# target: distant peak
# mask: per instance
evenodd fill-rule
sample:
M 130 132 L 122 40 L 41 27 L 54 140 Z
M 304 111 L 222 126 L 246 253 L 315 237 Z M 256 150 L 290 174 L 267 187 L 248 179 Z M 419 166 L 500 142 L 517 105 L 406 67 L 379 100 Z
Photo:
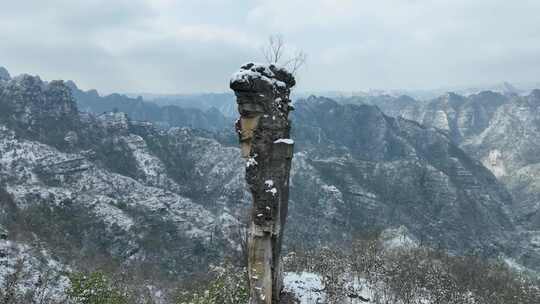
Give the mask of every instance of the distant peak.
M 1 66 L 0 67 L 0 80 L 7 81 L 11 80 L 11 77 L 7 69 Z
M 445 97 L 450 98 L 460 98 L 461 96 L 454 92 L 447 92 L 445 95 Z
M 320 105 L 325 104 L 329 106 L 337 106 L 338 104 L 336 100 L 327 97 L 311 95 L 306 99 L 299 100 L 300 103 L 305 103 L 311 105 Z
M 490 90 L 484 90 L 472 95 L 469 97 L 474 98 L 491 99 L 495 98 L 499 98 L 504 97 L 503 93 Z
M 519 90 L 510 83 L 508 82 L 503 82 L 502 86 L 503 88 L 503 92 L 506 93 L 517 93 L 518 91 Z
M 414 98 L 409 96 L 410 95 L 400 95 L 396 100 L 403 103 L 409 102 L 407 103 L 413 103 L 417 102 Z
M 72 90 L 78 90 L 78 88 L 75 82 L 71 80 L 66 80 L 68 81 L 65 81 L 66 86 L 70 88 Z
M 529 96 L 536 99 L 540 100 L 540 89 L 536 89 L 532 90 Z
M 14 80 L 21 82 L 37 82 L 41 83 L 43 82 L 39 76 L 34 76 L 29 74 L 23 73 L 24 74 L 20 74 L 12 78 Z

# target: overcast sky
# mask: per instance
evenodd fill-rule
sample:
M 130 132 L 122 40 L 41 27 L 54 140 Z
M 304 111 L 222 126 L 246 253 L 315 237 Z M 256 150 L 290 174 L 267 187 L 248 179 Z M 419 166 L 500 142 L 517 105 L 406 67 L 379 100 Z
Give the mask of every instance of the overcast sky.
M 243 63 L 254 60 L 261 61 L 260 49 L 270 34 L 281 33 L 291 48 L 303 49 L 308 55 L 307 65 L 299 74 L 299 90 L 362 90 L 370 88 L 432 88 L 455 85 L 472 85 L 502 82 L 538 82 L 540 78 L 540 0 L 291 0 L 9 0 L 4 0 L 0 6 L 0 66 L 4 66 L 13 74 L 38 74 L 45 79 L 72 79 L 84 89 L 95 88 L 103 92 L 141 92 L 164 93 L 227 92 L 229 76 Z

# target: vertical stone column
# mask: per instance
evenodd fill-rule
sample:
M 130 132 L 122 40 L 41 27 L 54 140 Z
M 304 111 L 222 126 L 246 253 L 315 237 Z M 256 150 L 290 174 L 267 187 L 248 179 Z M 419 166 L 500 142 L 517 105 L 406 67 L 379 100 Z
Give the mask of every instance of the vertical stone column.
M 230 86 L 236 95 L 240 117 L 236 124 L 242 151 L 242 157 L 246 158 L 246 180 L 253 199 L 248 240 L 248 269 L 250 284 L 250 304 L 275 304 L 279 302 L 279 297 L 282 287 L 282 275 L 280 259 L 284 225 L 287 216 L 289 189 L 289 175 L 293 153 L 293 142 L 290 138 L 290 122 L 287 116 L 292 109 L 289 97 L 291 88 L 295 85 L 295 78 L 287 70 L 271 65 L 262 65 L 250 63 L 243 66 L 231 79 Z

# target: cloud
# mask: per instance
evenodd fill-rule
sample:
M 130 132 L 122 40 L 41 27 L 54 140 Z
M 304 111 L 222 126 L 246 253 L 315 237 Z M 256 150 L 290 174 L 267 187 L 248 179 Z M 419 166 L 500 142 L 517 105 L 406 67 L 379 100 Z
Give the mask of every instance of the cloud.
M 373 87 L 429 87 L 452 84 L 473 84 L 506 80 L 515 81 L 535 80 L 534 70 L 538 68 L 538 56 L 533 54 L 540 52 L 540 21 L 535 15 L 540 9 L 540 1 L 519 1 L 519 6 L 514 2 L 498 0 L 456 0 L 414 1 L 398 0 L 360 1 L 338 0 L 334 1 L 312 0 L 307 6 L 305 1 L 261 1 L 259 6 L 252 10 L 249 20 L 271 31 L 284 31 L 294 41 L 302 41 L 310 55 L 310 73 L 304 83 L 316 88 L 357 89 Z M 326 78 L 319 75 L 334 75 Z
M 0 13 L 0 65 L 5 65 L 13 74 L 25 72 L 40 74 L 45 78 L 72 78 L 85 88 L 97 88 L 103 91 L 137 91 L 170 92 L 226 91 L 228 77 L 242 62 L 262 59 L 258 50 L 270 33 L 282 32 L 292 48 L 303 48 L 308 54 L 307 70 L 300 77 L 300 89 L 313 90 L 339 89 L 352 90 L 371 88 L 422 88 L 461 84 L 473 84 L 504 81 L 537 81 L 537 72 L 540 67 L 540 21 L 536 14 L 540 9 L 540 1 L 522 0 L 518 3 L 501 0 L 309 0 L 119 0 L 115 1 L 97 0 L 72 1 L 62 0 L 20 0 L 3 3 Z

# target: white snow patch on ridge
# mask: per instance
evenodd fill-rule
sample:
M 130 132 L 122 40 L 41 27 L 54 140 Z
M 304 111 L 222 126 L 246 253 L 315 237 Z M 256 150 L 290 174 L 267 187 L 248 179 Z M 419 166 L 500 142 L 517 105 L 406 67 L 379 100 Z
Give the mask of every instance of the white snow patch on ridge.
M 505 176 L 507 173 L 504 162 L 503 156 L 500 150 L 496 149 L 490 151 L 487 157 L 483 159 L 482 160 L 483 165 L 487 168 L 498 178 Z

